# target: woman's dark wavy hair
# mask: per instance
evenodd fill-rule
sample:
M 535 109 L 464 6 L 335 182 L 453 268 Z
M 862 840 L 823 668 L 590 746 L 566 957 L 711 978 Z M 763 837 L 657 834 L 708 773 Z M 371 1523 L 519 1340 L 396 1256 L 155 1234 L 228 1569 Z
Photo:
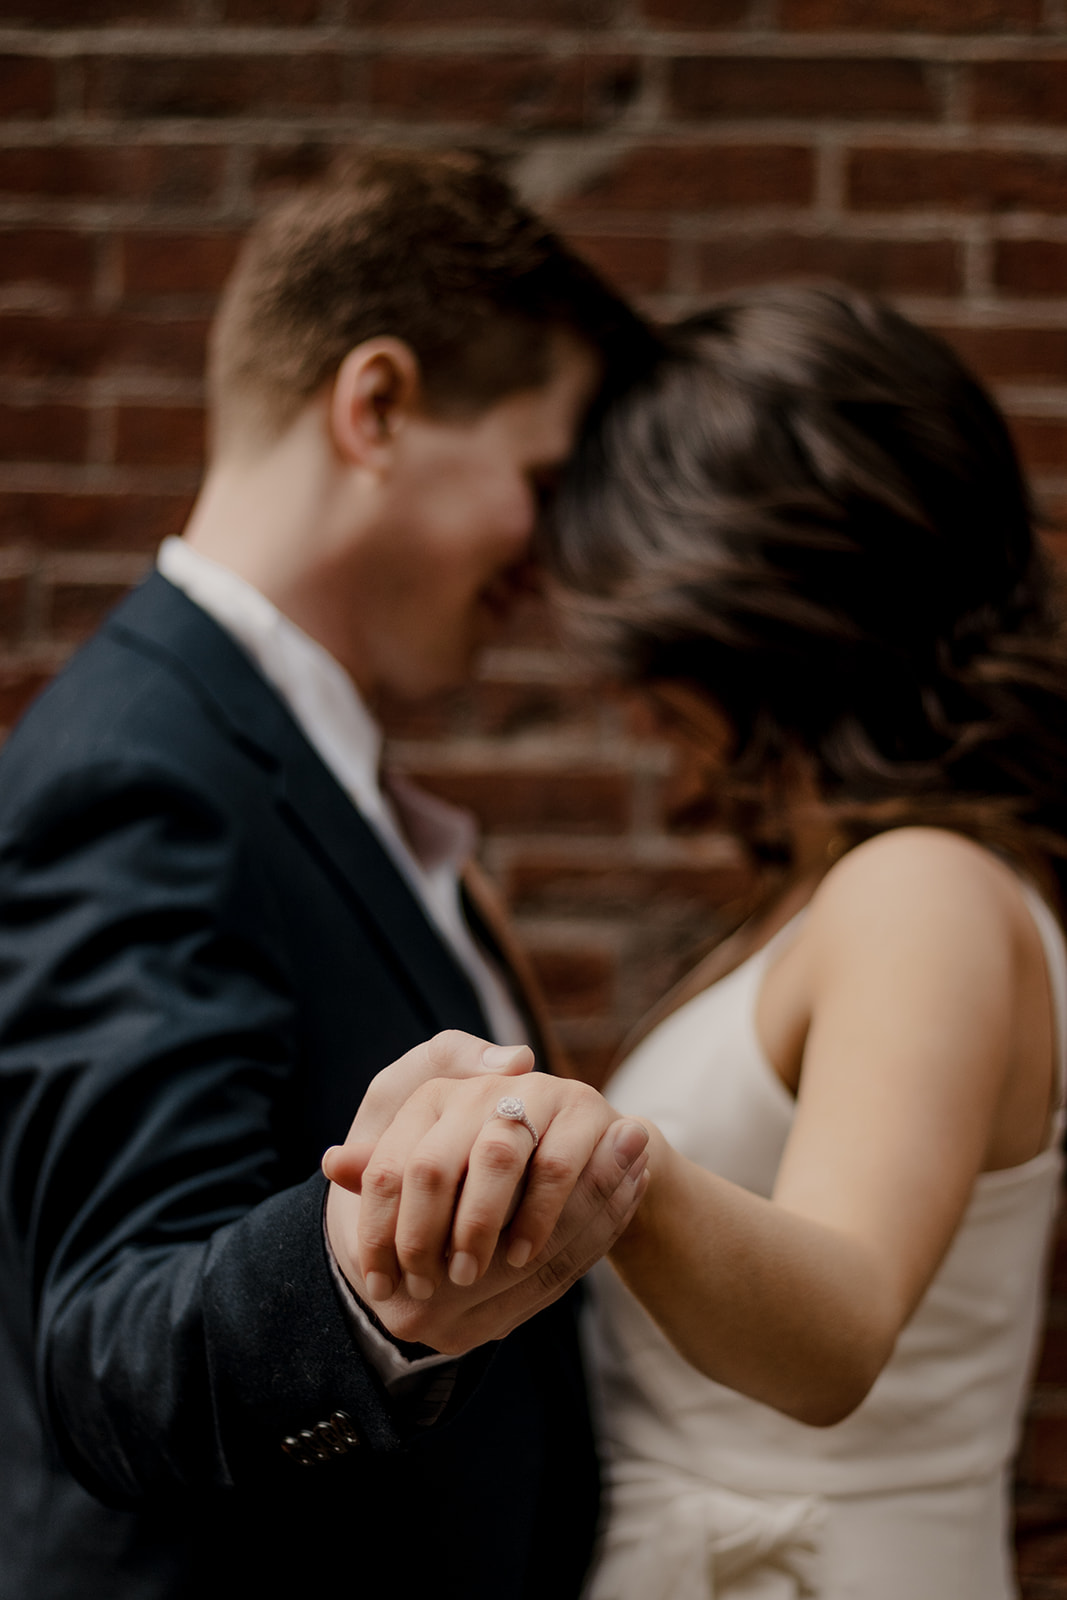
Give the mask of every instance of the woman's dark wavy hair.
M 1054 572 L 1036 537 L 1029 498 L 1004 420 L 988 395 L 947 346 L 875 299 L 834 287 L 758 289 L 736 295 L 665 331 L 662 353 L 641 379 L 600 408 L 570 470 L 545 545 L 546 562 L 578 631 L 615 673 L 637 682 L 682 681 L 697 687 L 723 711 L 734 733 L 733 750 L 715 783 L 725 818 L 760 857 L 788 850 L 778 816 L 784 771 L 802 753 L 847 845 L 884 828 L 916 821 L 953 827 L 1015 854 L 1067 898 L 1067 646 Z

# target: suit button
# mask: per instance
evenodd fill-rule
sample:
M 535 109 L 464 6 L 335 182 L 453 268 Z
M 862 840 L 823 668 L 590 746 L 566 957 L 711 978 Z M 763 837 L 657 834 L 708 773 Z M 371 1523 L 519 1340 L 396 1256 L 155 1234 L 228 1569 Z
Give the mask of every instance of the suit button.
M 314 1459 L 308 1452 L 302 1438 L 297 1436 L 287 1436 L 282 1442 L 281 1448 L 295 1461 L 300 1465 L 304 1466 L 311 1465 Z
M 359 1435 L 349 1415 L 342 1411 L 335 1411 L 328 1420 L 318 1422 L 313 1428 L 301 1430 L 299 1434 L 286 1437 L 282 1442 L 282 1449 L 300 1465 L 305 1466 L 346 1454 L 350 1449 L 357 1448 L 361 1443 Z
M 360 1446 L 361 1439 L 350 1416 L 345 1411 L 335 1411 L 330 1417 L 330 1424 L 337 1433 L 346 1448 L 354 1448 Z

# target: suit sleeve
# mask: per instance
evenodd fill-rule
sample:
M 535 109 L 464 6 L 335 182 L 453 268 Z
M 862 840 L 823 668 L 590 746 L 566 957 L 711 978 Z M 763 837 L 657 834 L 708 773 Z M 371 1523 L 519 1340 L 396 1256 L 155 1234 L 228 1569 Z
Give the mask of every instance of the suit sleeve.
M 328 1267 L 322 1232 L 323 1179 L 291 1184 L 278 1155 L 293 1073 L 296 1017 L 267 863 L 250 858 L 233 815 L 174 774 L 103 763 L 58 780 L 18 810 L 0 834 L 0 1199 L 23 1286 L 26 1348 L 62 1454 L 86 1488 L 111 1503 L 128 1505 L 177 1486 L 211 1491 L 299 1470 L 282 1442 L 342 1411 L 352 1420 L 360 1449 L 394 1449 L 401 1443 L 377 1384 L 353 1344 Z

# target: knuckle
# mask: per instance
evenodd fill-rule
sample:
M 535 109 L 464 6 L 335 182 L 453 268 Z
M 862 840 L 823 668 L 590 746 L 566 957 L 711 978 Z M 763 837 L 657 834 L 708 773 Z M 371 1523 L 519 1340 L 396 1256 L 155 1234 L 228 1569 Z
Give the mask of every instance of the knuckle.
M 419 1193 L 430 1196 L 439 1195 L 446 1186 L 447 1176 L 439 1160 L 428 1154 L 420 1154 L 412 1159 L 407 1172 L 407 1181 L 411 1187 Z
M 479 1161 L 491 1175 L 511 1176 L 521 1171 L 525 1164 L 524 1158 L 520 1154 L 510 1136 L 501 1136 L 489 1133 L 480 1140 Z
M 371 1166 L 363 1176 L 363 1191 L 374 1199 L 385 1202 L 394 1202 L 399 1196 L 403 1186 L 403 1171 L 397 1164 L 386 1159 L 382 1159 Z
M 461 1234 L 463 1247 L 475 1250 L 478 1254 L 478 1247 L 495 1243 L 500 1231 L 500 1218 L 487 1209 L 480 1207 L 468 1210 L 464 1215 L 461 1226 L 457 1231 Z
M 396 1253 L 401 1265 L 407 1270 L 413 1270 L 425 1267 L 431 1264 L 436 1265 L 437 1258 L 436 1253 L 431 1248 L 424 1234 L 418 1230 L 408 1230 L 398 1229 L 396 1237 Z
M 590 1197 L 597 1206 L 609 1205 L 619 1194 L 622 1175 L 617 1169 L 612 1175 L 594 1162 L 586 1171 L 585 1180 Z
M 539 1150 L 535 1159 L 534 1171 L 538 1187 L 555 1189 L 565 1187 L 572 1183 L 576 1175 L 572 1163 L 562 1154 Z
M 435 1034 L 427 1043 L 426 1050 L 428 1061 L 443 1075 L 447 1075 L 457 1054 L 461 1051 L 469 1036 L 457 1029 L 446 1029 Z
M 377 1262 L 390 1260 L 394 1252 L 392 1231 L 386 1226 L 367 1225 L 361 1224 L 359 1239 L 362 1252 L 368 1253 Z
M 575 1275 L 570 1257 L 564 1251 L 552 1256 L 540 1265 L 537 1272 L 538 1283 L 547 1294 L 556 1294 L 568 1285 Z

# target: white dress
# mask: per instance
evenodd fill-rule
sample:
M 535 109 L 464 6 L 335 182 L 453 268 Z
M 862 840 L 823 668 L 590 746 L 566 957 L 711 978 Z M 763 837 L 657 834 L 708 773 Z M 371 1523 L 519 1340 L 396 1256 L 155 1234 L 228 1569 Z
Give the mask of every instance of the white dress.
M 915 1600 L 1007 1600 L 1016 1594 L 1010 1560 L 1010 1471 L 1041 1323 L 1047 1254 L 1059 1190 L 1067 1036 L 1067 955 L 1060 926 L 1036 893 L 1025 891 L 1045 948 L 1057 1024 L 1058 1111 L 1048 1149 L 1020 1166 L 980 1175 L 952 1246 L 869 1396 L 850 1418 L 827 1430 L 808 1427 L 704 1378 L 680 1356 L 604 1262 L 596 1269 L 589 1335 L 591 1365 L 605 1459 L 606 1515 L 587 1600 Z M 770 1196 L 795 1104 L 759 1047 L 754 1012 L 763 974 L 772 956 L 798 927 L 796 918 L 744 964 L 671 1015 L 645 1039 L 612 1080 L 607 1093 L 620 1111 L 648 1115 L 682 1154 L 756 1193 Z

